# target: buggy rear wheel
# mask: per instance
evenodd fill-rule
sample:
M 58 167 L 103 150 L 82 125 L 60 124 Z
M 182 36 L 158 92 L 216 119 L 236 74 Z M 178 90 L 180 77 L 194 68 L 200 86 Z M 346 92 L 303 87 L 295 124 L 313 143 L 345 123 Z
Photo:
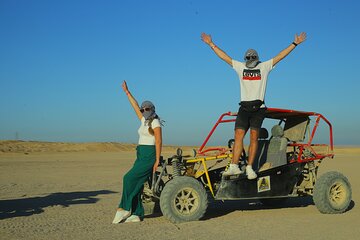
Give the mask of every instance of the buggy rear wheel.
M 313 200 L 316 206 L 321 213 L 332 214 L 342 213 L 347 210 L 351 202 L 352 194 L 351 186 L 348 180 L 345 176 L 338 172 L 332 171 L 334 172 L 328 172 L 322 175 L 316 182 L 314 188 Z
M 165 186 L 161 194 L 160 199 L 160 207 L 162 212 L 164 216 L 174 223 L 177 223 L 189 221 L 199 220 L 205 213 L 208 205 L 207 194 L 202 184 L 197 180 L 191 177 L 181 176 L 182 177 L 177 177 L 169 181 Z

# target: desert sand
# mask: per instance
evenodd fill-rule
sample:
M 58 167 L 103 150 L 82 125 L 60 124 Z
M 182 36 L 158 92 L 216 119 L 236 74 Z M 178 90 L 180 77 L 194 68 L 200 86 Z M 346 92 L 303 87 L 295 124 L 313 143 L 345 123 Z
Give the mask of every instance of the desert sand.
M 351 181 L 353 194 L 351 206 L 345 214 L 333 215 L 321 214 L 316 208 L 311 198 L 290 199 L 280 208 L 269 208 L 256 201 L 222 201 L 211 202 L 203 219 L 199 221 L 176 224 L 170 222 L 160 214 L 147 217 L 141 223 L 123 223 L 115 225 L 111 223 L 121 196 L 122 184 L 122 177 L 132 165 L 135 157 L 135 145 L 115 143 L 92 143 L 82 144 L 9 141 L 0 141 L 0 239 L 360 239 L 360 211 L 357 206 L 360 198 L 359 188 L 360 182 L 360 148 L 352 147 L 336 147 L 336 158 L 324 160 L 320 169 L 320 175 L 325 172 L 334 170 L 342 172 Z M 163 156 L 168 157 L 174 153 L 175 147 L 165 147 Z

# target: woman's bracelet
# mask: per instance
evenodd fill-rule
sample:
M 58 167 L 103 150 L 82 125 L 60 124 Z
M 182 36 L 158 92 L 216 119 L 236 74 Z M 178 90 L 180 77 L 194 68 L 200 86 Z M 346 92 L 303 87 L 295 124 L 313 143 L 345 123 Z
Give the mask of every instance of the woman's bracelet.
M 291 43 L 294 44 L 295 48 L 298 44 L 294 42 L 293 42 Z

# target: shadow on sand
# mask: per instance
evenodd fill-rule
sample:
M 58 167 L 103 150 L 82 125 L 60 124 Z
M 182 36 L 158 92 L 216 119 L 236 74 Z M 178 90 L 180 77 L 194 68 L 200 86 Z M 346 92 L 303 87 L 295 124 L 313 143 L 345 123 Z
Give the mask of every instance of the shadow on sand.
M 288 208 L 292 208 L 305 207 L 311 205 L 315 205 L 311 197 L 299 197 L 295 198 L 286 199 L 283 203 L 276 205 L 270 205 L 268 206 L 263 204 L 257 200 L 229 200 L 224 202 L 220 201 L 210 201 L 207 211 L 203 219 L 204 220 L 215 218 L 226 215 L 229 213 L 240 210 L 244 210 L 249 211 L 254 210 L 275 209 Z
M 38 214 L 44 212 L 44 208 L 57 205 L 65 207 L 76 204 L 91 204 L 96 203 L 99 199 L 94 197 L 98 195 L 109 194 L 116 193 L 108 190 L 99 190 L 97 191 L 71 192 L 64 193 L 62 192 L 57 193 L 53 193 L 49 195 L 41 197 L 37 197 L 18 199 L 4 200 L 0 200 L 0 220 L 10 218 L 22 216 L 29 216 L 34 214 Z
M 223 216 L 235 211 L 240 211 L 244 210 L 248 211 L 259 210 L 272 209 L 297 208 L 301 208 L 306 207 L 310 205 L 315 205 L 311 196 L 301 197 L 288 198 L 278 203 L 272 204 L 267 205 L 258 200 L 228 200 L 223 202 L 220 200 L 215 200 L 211 198 L 207 199 L 209 200 L 208 207 L 204 216 L 204 217 L 199 220 L 203 221 Z M 156 202 L 153 213 L 144 217 L 146 218 L 155 218 L 163 216 L 158 202 Z M 352 199 L 346 212 L 351 210 L 355 207 L 355 203 Z
M 213 201 L 215 200 L 209 201 L 208 209 L 206 213 L 202 220 L 206 220 L 223 216 L 235 211 L 241 210 L 245 210 L 249 211 L 254 210 L 275 209 L 292 208 L 297 208 L 306 207 L 310 205 L 315 205 L 311 196 L 306 197 L 301 197 L 289 198 L 280 204 L 270 205 L 268 206 L 263 204 L 257 200 L 231 200 L 223 202 L 221 201 Z M 355 206 L 355 202 L 351 201 L 349 206 L 346 211 L 350 211 Z

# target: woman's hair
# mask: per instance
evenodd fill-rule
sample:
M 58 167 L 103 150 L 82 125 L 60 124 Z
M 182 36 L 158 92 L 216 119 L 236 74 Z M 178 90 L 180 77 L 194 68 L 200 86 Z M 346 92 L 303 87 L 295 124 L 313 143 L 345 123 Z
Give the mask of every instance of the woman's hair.
M 148 131 L 153 137 L 154 135 L 154 131 L 151 125 L 154 119 L 158 119 L 160 123 L 161 126 L 163 126 L 163 122 L 165 121 L 161 120 L 160 119 L 158 115 L 154 115 L 156 116 L 150 118 L 150 119 L 147 120 L 149 128 L 148 127 Z

